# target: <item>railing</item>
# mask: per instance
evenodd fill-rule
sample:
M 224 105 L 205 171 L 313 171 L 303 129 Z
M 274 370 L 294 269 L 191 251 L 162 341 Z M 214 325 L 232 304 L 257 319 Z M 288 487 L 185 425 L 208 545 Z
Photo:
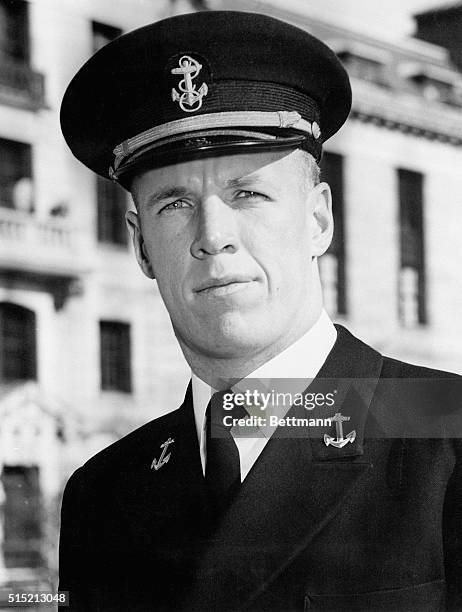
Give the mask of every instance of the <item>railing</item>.
M 75 245 L 74 233 L 66 220 L 48 219 L 45 220 L 36 218 L 32 215 L 12 209 L 0 207 L 0 246 L 6 246 L 5 242 L 20 244 L 25 247 L 34 245 L 43 248 L 59 248 L 68 250 L 72 250 Z
M 0 100 L 5 102 L 36 109 L 44 106 L 44 75 L 33 70 L 27 64 L 8 60 L 0 59 Z

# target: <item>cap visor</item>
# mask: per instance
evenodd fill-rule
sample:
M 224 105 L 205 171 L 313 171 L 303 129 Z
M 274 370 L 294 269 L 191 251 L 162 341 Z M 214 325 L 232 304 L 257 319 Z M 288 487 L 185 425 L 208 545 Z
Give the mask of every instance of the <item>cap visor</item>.
M 254 134 L 255 135 L 227 134 L 214 135 L 206 134 L 183 135 L 181 140 L 159 143 L 154 143 L 138 151 L 124 162 L 113 174 L 113 178 L 119 181 L 123 184 L 136 173 L 145 171 L 151 168 L 170 165 L 193 159 L 212 156 L 250 153 L 254 151 L 297 148 L 306 140 L 306 134 L 294 134 L 290 135 Z

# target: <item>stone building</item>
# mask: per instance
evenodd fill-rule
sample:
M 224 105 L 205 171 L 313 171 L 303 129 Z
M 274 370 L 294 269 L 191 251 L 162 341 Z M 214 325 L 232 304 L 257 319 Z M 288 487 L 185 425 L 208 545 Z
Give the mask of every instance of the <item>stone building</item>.
M 431 43 L 439 45 L 445 48 L 449 51 L 449 56 L 453 63 L 462 69 L 462 42 L 461 38 L 462 22 L 462 2 L 452 2 L 428 10 L 415 16 L 416 26 L 416 36 L 421 39 Z
M 70 473 L 88 457 L 138 425 L 152 418 L 154 398 L 158 407 L 170 395 L 179 400 L 184 391 L 181 384 L 176 387 L 179 372 L 186 371 L 171 335 L 169 321 L 161 306 L 155 286 L 140 274 L 128 241 L 123 214 L 128 204 L 127 194 L 116 185 L 96 178 L 72 157 L 59 131 L 59 109 L 63 92 L 75 72 L 93 52 L 121 33 L 165 16 L 172 10 L 169 2 L 146 0 L 81 0 L 77 2 L 0 0 L 0 519 L 0 585 L 11 581 L 24 584 L 54 580 L 56 567 L 57 510 L 63 485 Z
M 87 56 L 120 33 L 175 12 L 204 7 L 204 2 L 133 0 L 81 0 L 66 3 L 59 0 L 0 0 L 0 584 L 49 585 L 55 582 L 59 498 L 68 475 L 88 457 L 138 425 L 175 408 L 184 394 L 188 373 L 154 283 L 139 273 L 124 227 L 123 214 L 129 203 L 126 193 L 114 184 L 95 177 L 72 157 L 59 132 L 59 104 L 66 85 Z M 462 300 L 462 243 L 458 237 L 462 221 L 462 78 L 446 49 L 413 37 L 394 44 L 267 3 L 238 0 L 209 0 L 208 7 L 265 11 L 307 29 L 332 46 L 351 73 L 354 96 L 352 116 L 345 128 L 328 143 L 322 169 L 334 192 L 336 235 L 330 251 L 320 260 L 327 306 L 333 318 L 388 354 L 420 363 L 461 372 Z
M 417 17 L 419 35 L 428 40 L 409 37 L 398 42 L 381 39 L 339 25 L 321 20 L 300 2 L 258 2 L 250 0 L 216 0 L 212 8 L 262 11 L 290 22 L 320 37 L 337 52 L 352 78 L 353 108 L 347 124 L 326 145 L 322 164 L 325 180 L 331 183 L 334 199 L 335 236 L 330 252 L 320 260 L 326 303 L 333 318 L 386 354 L 432 367 L 462 372 L 462 323 L 458 314 L 462 306 L 462 244 L 460 237 L 462 214 L 462 76 L 455 63 L 457 39 L 462 46 L 462 27 L 459 2 L 440 11 L 429 11 L 434 23 L 436 12 L 440 21 L 458 16 L 459 35 L 451 34 L 451 50 L 429 43 L 430 33 L 422 29 L 422 16 Z

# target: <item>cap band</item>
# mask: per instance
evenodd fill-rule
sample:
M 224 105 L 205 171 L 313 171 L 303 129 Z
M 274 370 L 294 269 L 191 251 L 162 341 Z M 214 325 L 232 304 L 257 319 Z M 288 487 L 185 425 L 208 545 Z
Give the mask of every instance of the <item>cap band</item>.
M 115 147 L 113 151 L 115 158 L 110 174 L 117 170 L 124 161 L 142 147 L 175 135 L 207 129 L 228 129 L 238 127 L 262 128 L 266 127 L 287 129 L 291 128 L 307 134 L 316 139 L 320 138 L 320 130 L 317 123 L 304 120 L 297 111 L 278 111 L 272 112 L 250 111 L 230 111 L 190 116 L 154 127 L 126 140 Z
M 190 132 L 184 132 L 160 139 L 154 142 L 150 141 L 145 145 L 137 147 L 135 151 L 124 159 L 123 163 L 119 163 L 117 167 L 119 171 L 129 162 L 133 162 L 147 151 L 173 143 L 183 141 L 187 144 L 193 141 L 197 142 L 198 139 L 204 139 L 217 136 L 233 136 L 245 138 L 250 138 L 262 140 L 275 140 L 277 136 L 257 131 L 233 129 L 207 129 L 203 130 L 194 130 Z M 115 175 L 116 168 L 113 172 Z

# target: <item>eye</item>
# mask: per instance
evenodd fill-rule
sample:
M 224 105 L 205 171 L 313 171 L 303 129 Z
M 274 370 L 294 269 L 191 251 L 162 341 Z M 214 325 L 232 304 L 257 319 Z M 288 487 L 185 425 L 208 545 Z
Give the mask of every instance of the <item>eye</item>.
M 236 196 L 237 199 L 255 200 L 260 199 L 268 200 L 269 198 L 265 195 L 260 192 L 255 191 L 251 190 L 242 190 L 237 193 Z
M 180 199 L 172 202 L 171 202 L 165 206 L 160 209 L 158 214 L 168 211 L 177 210 L 190 207 L 190 204 L 186 201 L 182 199 Z

